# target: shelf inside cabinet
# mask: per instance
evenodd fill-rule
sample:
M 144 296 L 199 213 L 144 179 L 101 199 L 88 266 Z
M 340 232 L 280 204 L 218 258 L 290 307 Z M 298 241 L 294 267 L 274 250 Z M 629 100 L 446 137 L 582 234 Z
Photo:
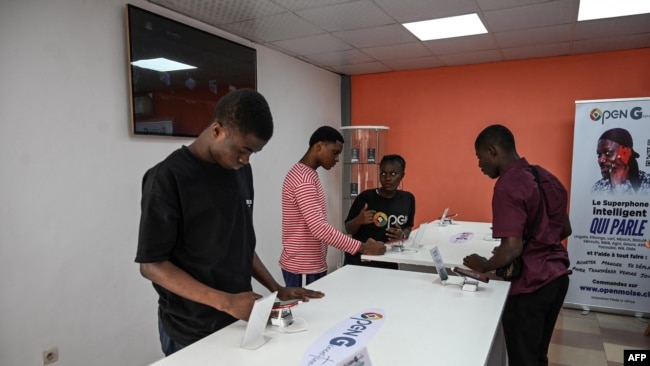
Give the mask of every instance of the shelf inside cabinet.
M 345 141 L 342 159 L 344 167 L 343 172 L 343 216 L 347 217 L 348 212 L 352 202 L 356 196 L 365 190 L 376 188 L 379 184 L 379 163 L 384 154 L 386 135 L 389 127 L 383 126 L 346 126 L 341 128 Z

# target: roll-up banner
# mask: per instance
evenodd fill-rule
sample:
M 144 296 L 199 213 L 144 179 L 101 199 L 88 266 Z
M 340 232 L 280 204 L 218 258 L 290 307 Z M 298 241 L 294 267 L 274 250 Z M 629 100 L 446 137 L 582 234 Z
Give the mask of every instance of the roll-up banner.
M 570 208 L 570 215 L 573 231 L 567 242 L 573 272 L 565 304 L 579 305 L 584 309 L 614 310 L 644 315 L 650 312 L 650 98 L 577 101 L 576 106 Z

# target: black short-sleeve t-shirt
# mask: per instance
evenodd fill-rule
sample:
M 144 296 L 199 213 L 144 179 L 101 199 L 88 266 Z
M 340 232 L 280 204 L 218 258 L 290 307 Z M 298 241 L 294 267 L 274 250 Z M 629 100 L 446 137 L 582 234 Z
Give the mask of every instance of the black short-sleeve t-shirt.
M 254 194 L 251 168 L 248 164 L 238 170 L 230 170 L 200 161 L 184 146 L 145 173 L 142 187 L 141 216 L 138 246 L 135 262 L 142 263 L 169 261 L 202 283 L 219 290 L 234 293 L 251 290 L 252 262 L 256 243 L 252 220 Z M 153 284 L 159 296 L 159 305 L 164 329 L 173 340 L 184 345 L 188 345 L 234 322 L 236 318 L 210 307 L 194 302 L 174 294 L 160 286 Z
M 387 241 L 390 239 L 386 235 L 386 229 L 392 225 L 397 224 L 401 227 L 410 229 L 414 226 L 415 206 L 415 198 L 413 194 L 409 192 L 400 190 L 396 191 L 396 195 L 391 198 L 386 198 L 379 195 L 375 189 L 362 191 L 355 199 L 344 222 L 352 220 L 358 215 L 366 204 L 369 205 L 367 209 L 376 211 L 373 219 L 373 223 L 361 225 L 358 231 L 353 237 L 358 240 L 364 242 L 371 238 L 380 241 Z M 362 264 L 360 254 L 353 254 L 345 253 L 345 264 Z

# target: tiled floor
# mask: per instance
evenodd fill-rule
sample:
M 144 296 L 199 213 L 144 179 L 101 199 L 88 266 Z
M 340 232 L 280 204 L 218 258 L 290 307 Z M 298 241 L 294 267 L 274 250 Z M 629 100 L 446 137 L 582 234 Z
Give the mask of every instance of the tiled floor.
M 632 316 L 593 312 L 583 315 L 581 310 L 563 308 L 558 318 L 549 351 L 549 366 L 623 366 L 623 349 L 650 349 L 650 336 L 643 335 L 648 324 Z

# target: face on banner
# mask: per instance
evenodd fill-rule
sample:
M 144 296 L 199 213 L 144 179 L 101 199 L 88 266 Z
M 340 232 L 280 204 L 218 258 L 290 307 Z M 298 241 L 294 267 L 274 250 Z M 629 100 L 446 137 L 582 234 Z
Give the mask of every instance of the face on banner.
M 602 101 L 586 101 L 576 103 L 571 192 L 570 217 L 574 231 L 568 241 L 568 247 L 573 273 L 565 302 L 609 309 L 621 309 L 641 312 L 650 310 L 650 228 L 648 222 L 650 215 L 650 98 L 645 98 Z
M 639 162 L 640 154 L 634 150 L 634 142 L 631 133 L 626 129 L 618 127 L 606 130 L 597 140 L 596 149 L 597 159 L 602 178 L 596 183 L 592 189 L 593 192 L 617 194 L 627 194 L 631 195 L 640 194 L 646 194 L 650 193 L 650 175 L 641 169 Z

